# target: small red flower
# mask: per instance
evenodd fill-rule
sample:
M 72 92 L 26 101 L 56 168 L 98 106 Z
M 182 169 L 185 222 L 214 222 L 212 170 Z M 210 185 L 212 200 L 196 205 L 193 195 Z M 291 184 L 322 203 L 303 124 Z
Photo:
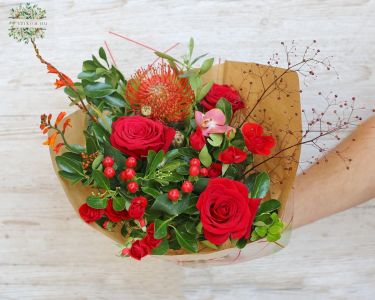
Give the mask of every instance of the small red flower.
M 254 154 L 262 155 L 266 156 L 271 154 L 271 150 L 276 144 L 276 139 L 272 136 L 263 136 L 263 129 L 261 125 L 254 123 L 248 122 L 243 125 L 242 129 L 242 133 L 244 137 L 245 143 L 248 150 Z
M 136 220 L 140 220 L 143 218 L 148 202 L 146 198 L 142 196 L 138 197 L 136 197 L 132 199 L 128 212 L 129 213 L 129 217 L 134 219 Z
M 220 153 L 218 157 L 218 160 L 225 164 L 241 163 L 242 162 L 247 159 L 247 153 L 233 146 L 229 146 L 228 148 Z
M 202 131 L 201 127 L 197 127 L 196 131 L 190 135 L 189 139 L 191 147 L 195 150 L 199 151 L 205 146 L 206 142 L 204 137 Z
M 107 205 L 106 210 L 105 208 L 104 214 L 108 217 L 110 221 L 115 222 L 119 222 L 123 220 L 129 220 L 129 216 L 128 211 L 125 210 L 121 211 L 115 211 L 113 207 L 113 200 L 111 199 L 109 199 Z
M 85 222 L 90 223 L 98 220 L 103 216 L 104 212 L 104 210 L 102 209 L 96 209 L 92 208 L 85 203 L 86 204 L 81 205 L 79 209 L 79 213 L 81 217 Z
M 232 108 L 233 112 L 234 112 L 245 107 L 245 105 L 240 96 L 237 90 L 227 85 L 225 85 L 213 84 L 209 92 L 205 97 L 200 103 L 206 110 L 210 110 L 216 107 L 216 103 L 218 102 L 220 98 L 225 98 L 232 106 Z
M 140 260 L 147 255 L 151 254 L 151 250 L 147 243 L 146 244 L 145 240 L 138 240 L 134 242 L 131 247 L 129 253 L 130 256 L 135 259 Z
M 206 175 L 210 178 L 215 178 L 221 176 L 222 172 L 222 165 L 219 163 L 212 163 L 208 169 L 208 174 Z

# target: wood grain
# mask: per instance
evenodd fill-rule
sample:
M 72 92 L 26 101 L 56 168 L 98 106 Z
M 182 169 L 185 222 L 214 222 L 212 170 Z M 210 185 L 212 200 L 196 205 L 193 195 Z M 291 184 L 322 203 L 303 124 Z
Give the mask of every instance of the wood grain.
M 98 234 L 79 220 L 67 200 L 53 173 L 47 150 L 41 146 L 42 139 L 37 128 L 40 113 L 66 110 L 67 102 L 61 91 L 54 91 L 52 84 L 54 80 L 36 60 L 29 46 L 18 44 L 7 36 L 9 9 L 17 5 L 19 1 L 1 1 L 0 6 L 0 72 L 0 164 L 3 168 L 0 174 L 1 203 L 0 218 L 0 299 L 200 299 L 353 299 L 373 299 L 375 295 L 375 240 L 373 234 L 375 227 L 375 200 L 363 205 L 295 231 L 290 244 L 286 249 L 274 255 L 239 265 L 204 269 L 187 269 L 151 258 L 140 263 L 115 257 L 117 249 L 109 239 Z M 295 39 L 302 47 L 314 39 L 318 40 L 321 50 L 334 56 L 332 60 L 340 76 L 340 81 L 331 73 L 321 75 L 320 79 L 304 88 L 302 103 L 306 109 L 320 105 L 316 97 L 318 91 L 335 91 L 344 97 L 356 96 L 362 105 L 375 106 L 374 70 L 375 36 L 375 1 L 358 0 L 254 1 L 238 0 L 178 1 L 166 0 L 84 1 L 34 1 L 47 10 L 48 25 L 46 38 L 38 43 L 43 55 L 72 77 L 79 72 L 82 60 L 89 57 L 106 40 L 109 44 L 119 66 L 129 76 L 137 67 L 153 60 L 152 53 L 108 34 L 109 30 L 124 34 L 162 50 L 177 42 L 183 42 L 172 54 L 183 53 L 188 37 L 195 36 L 198 53 L 208 51 L 214 56 L 230 60 L 266 62 L 272 53 L 279 50 L 279 41 Z M 310 149 L 303 149 L 304 158 L 311 155 Z M 327 140 L 328 145 L 334 145 L 333 141 Z

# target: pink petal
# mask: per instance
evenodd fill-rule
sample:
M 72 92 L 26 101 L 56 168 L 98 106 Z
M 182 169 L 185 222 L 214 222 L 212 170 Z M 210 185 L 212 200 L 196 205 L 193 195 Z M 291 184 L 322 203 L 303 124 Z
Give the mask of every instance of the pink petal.
M 204 114 L 203 113 L 199 111 L 195 111 L 195 119 L 197 126 L 201 127 L 200 126 L 200 125 L 203 121 L 204 118 Z
M 224 114 L 221 109 L 215 108 L 210 110 L 204 115 L 205 120 L 206 119 L 211 119 L 215 121 L 217 125 L 225 125 L 225 123 L 226 119 Z

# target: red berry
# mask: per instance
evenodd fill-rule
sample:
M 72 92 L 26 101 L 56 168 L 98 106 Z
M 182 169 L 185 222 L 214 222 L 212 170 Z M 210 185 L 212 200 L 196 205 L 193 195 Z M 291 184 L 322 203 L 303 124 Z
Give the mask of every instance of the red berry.
M 206 168 L 201 168 L 200 171 L 200 175 L 203 175 L 201 176 L 206 177 L 208 174 L 208 169 Z
M 192 158 L 190 161 L 190 166 L 193 166 L 200 167 L 200 160 L 197 158 Z
M 128 168 L 124 170 L 120 173 L 120 179 L 124 181 L 127 181 L 133 179 L 136 174 L 135 170 L 130 168 Z
M 115 172 L 114 168 L 110 167 L 106 167 L 104 170 L 104 174 L 107 178 L 111 178 L 115 176 L 116 172 Z
M 193 185 L 190 181 L 187 181 L 183 182 L 183 183 L 181 187 L 181 190 L 185 193 L 191 193 L 193 190 Z
M 170 200 L 174 202 L 178 201 L 180 196 L 180 193 L 178 189 L 173 189 L 168 192 L 168 196 L 169 200 Z
M 196 166 L 191 166 L 189 170 L 189 172 L 190 176 L 194 176 L 192 177 L 198 176 L 200 172 L 200 168 Z
M 138 183 L 136 182 L 130 182 L 129 184 L 128 182 L 127 188 L 130 193 L 134 193 L 138 191 L 139 187 Z
M 110 167 L 112 167 L 114 164 L 114 159 L 112 157 L 108 156 L 107 156 L 103 159 L 102 163 L 105 168 Z
M 126 159 L 126 166 L 129 168 L 135 168 L 137 164 L 137 159 L 134 157 L 130 157 Z

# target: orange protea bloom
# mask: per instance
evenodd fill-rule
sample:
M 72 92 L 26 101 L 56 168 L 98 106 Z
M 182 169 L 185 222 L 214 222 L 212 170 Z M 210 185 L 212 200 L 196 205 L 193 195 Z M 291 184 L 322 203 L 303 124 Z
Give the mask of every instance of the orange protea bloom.
M 194 93 L 189 84 L 188 79 L 179 77 L 180 73 L 172 68 L 168 65 L 163 63 L 155 67 L 150 65 L 145 69 L 139 69 L 128 82 L 126 90 L 126 98 L 136 113 L 140 113 L 151 118 L 161 120 L 167 122 L 176 122 L 184 120 L 188 117 L 191 111 L 192 105 L 195 98 Z

